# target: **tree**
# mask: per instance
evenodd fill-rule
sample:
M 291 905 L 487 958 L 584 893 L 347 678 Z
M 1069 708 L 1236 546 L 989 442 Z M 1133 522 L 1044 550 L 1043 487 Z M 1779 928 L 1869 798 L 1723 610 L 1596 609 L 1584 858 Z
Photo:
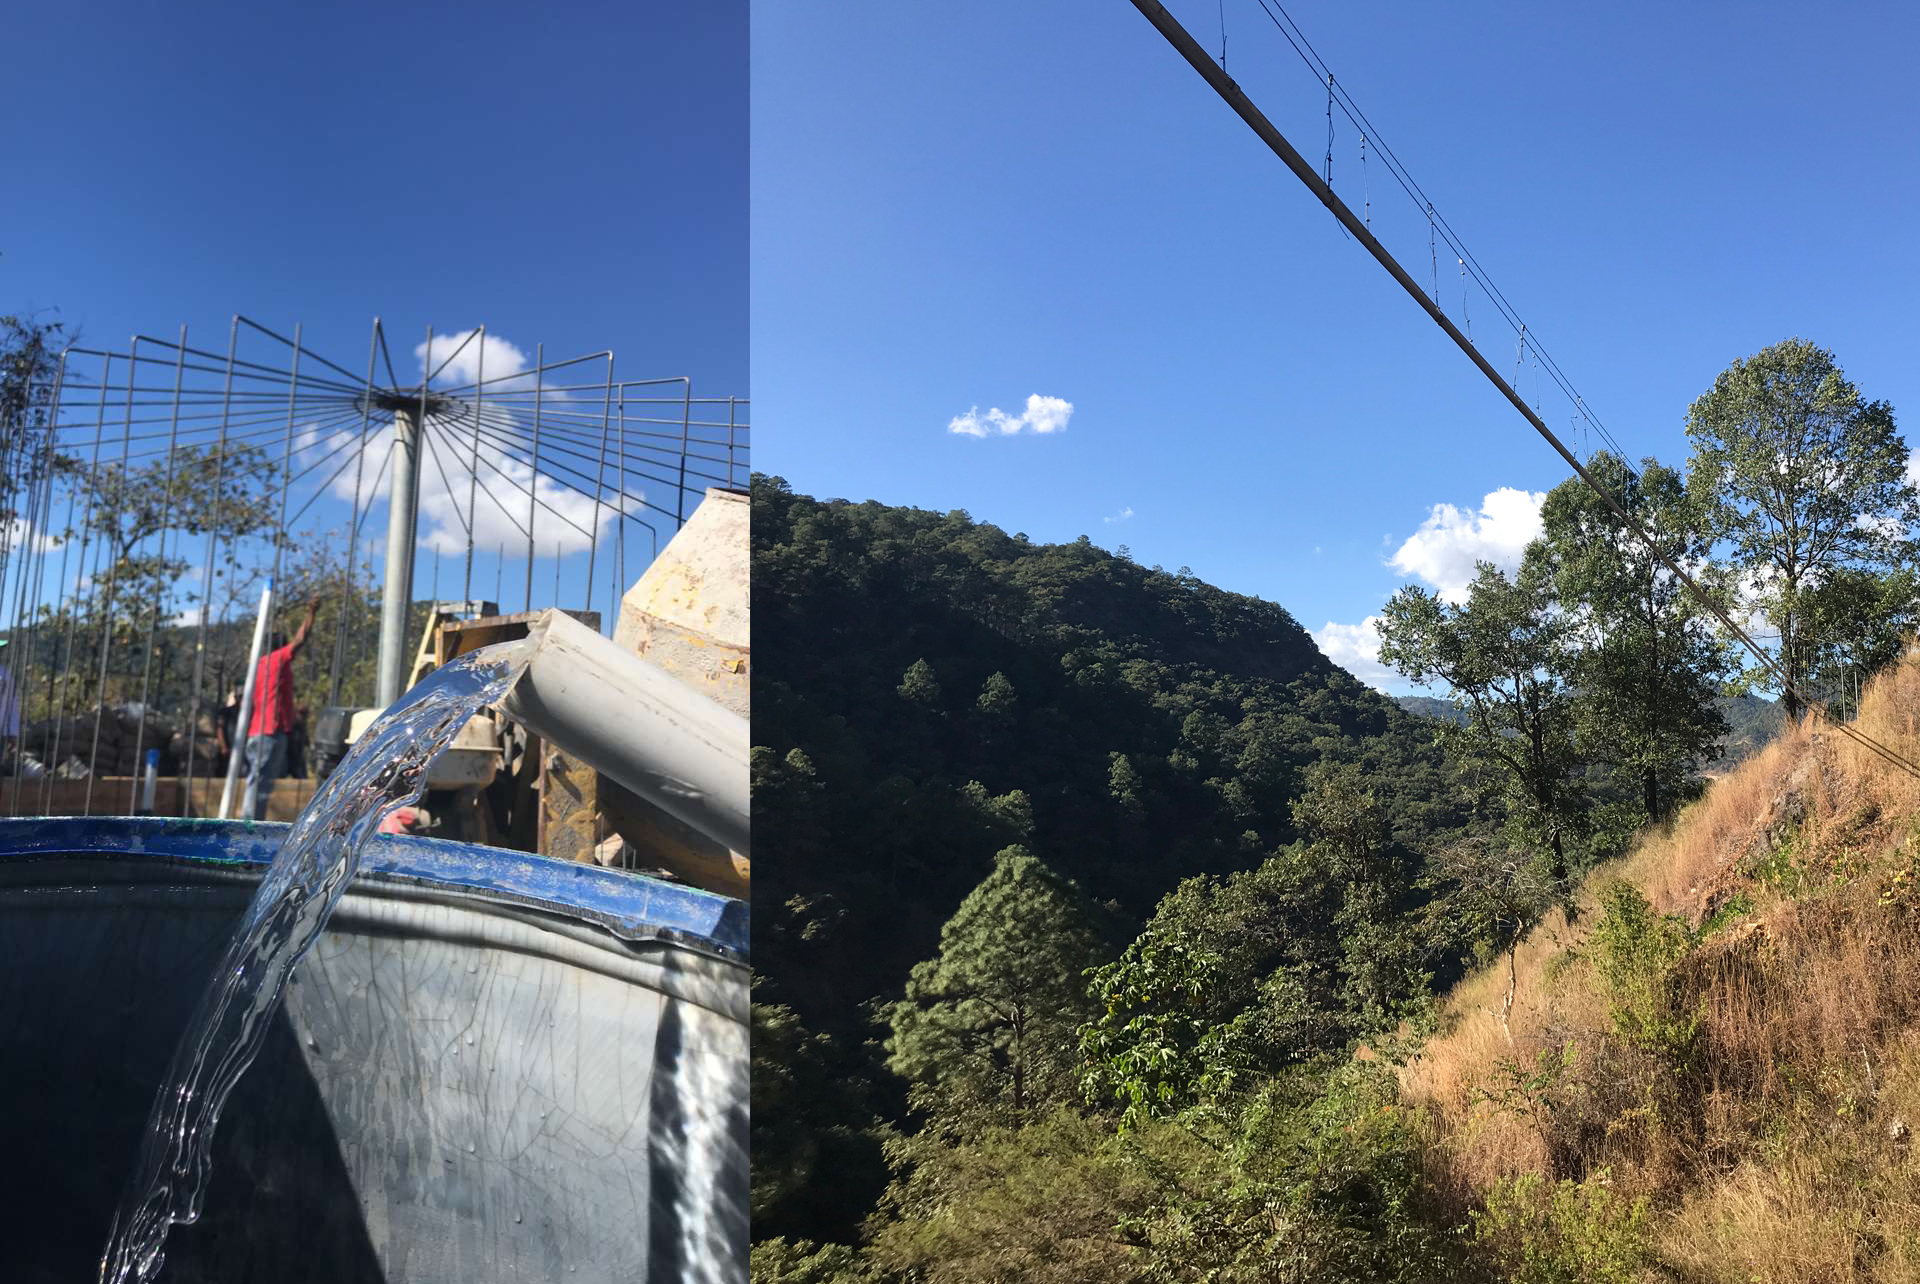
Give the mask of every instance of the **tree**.
M 1308 863 L 1323 872 L 1337 890 L 1338 906 L 1332 915 L 1334 936 L 1344 945 L 1344 1006 L 1364 1024 L 1383 1025 L 1420 980 L 1416 974 L 1419 943 L 1404 921 L 1403 901 L 1408 891 L 1410 856 L 1390 843 L 1382 809 L 1374 791 L 1356 764 L 1333 764 L 1322 761 L 1308 769 L 1305 792 L 1292 808 L 1295 825 L 1302 835 Z
M 1019 1122 L 1035 1110 L 1073 1098 L 1076 1086 L 1072 1072 L 1076 1029 L 1090 1012 L 1083 972 L 1098 961 L 1099 946 L 1079 889 L 1017 844 L 998 853 L 993 870 L 942 928 L 939 955 L 913 967 L 903 999 L 889 1008 L 888 1066 L 912 1084 L 911 1100 L 939 1125 L 968 1130 L 987 1122 Z
M 860 1210 L 832 1197 L 851 1188 L 878 1191 L 886 1182 L 881 1130 L 868 1101 L 870 1087 L 849 1056 L 827 1036 L 807 1030 L 789 1007 L 761 1000 L 762 979 L 754 978 L 755 1000 L 751 1007 L 751 1211 L 755 1237 L 790 1233 L 851 1241 L 857 1233 Z
M 1018 706 L 1017 690 L 1003 672 L 996 671 L 989 675 L 976 702 L 976 708 L 979 713 L 997 726 L 1010 723 Z
M 1712 521 L 1713 531 L 1731 545 L 1733 562 L 1750 580 L 1756 603 L 1778 635 L 1777 657 L 1785 685 L 1750 675 L 1763 686 L 1777 686 L 1791 718 L 1805 707 L 1802 688 L 1824 642 L 1807 596 L 1842 570 L 1892 570 L 1911 558 L 1908 530 L 1920 517 L 1920 495 L 1907 478 L 1908 451 L 1887 402 L 1868 402 L 1843 373 L 1831 352 L 1804 340 L 1789 339 L 1732 364 L 1688 410 L 1686 430 L 1693 447 L 1688 483 Z
M 0 462 L 0 522 L 10 523 L 24 517 L 26 494 L 51 471 L 57 471 L 70 461 L 56 451 L 49 457 L 53 388 L 62 347 L 67 337 L 63 325 L 17 316 L 0 316 Z
M 1713 758 L 1727 727 L 1716 702 L 1726 657 L 1707 613 L 1656 554 L 1697 572 L 1706 562 L 1714 540 L 1699 501 L 1678 472 L 1646 458 L 1638 475 L 1618 456 L 1602 452 L 1588 463 L 1600 484 L 1654 542 L 1650 548 L 1584 479 L 1573 478 L 1550 491 L 1542 507 L 1543 537 L 1527 556 L 1540 559 L 1554 579 L 1560 608 L 1568 614 L 1578 645 L 1568 656 L 1577 731 L 1585 756 L 1613 764 L 1632 778 L 1646 818 L 1661 819 L 1683 798 L 1699 760 Z
M 1455 843 L 1436 857 L 1430 877 L 1435 887 L 1446 892 L 1432 903 L 1431 912 L 1443 921 L 1435 924 L 1438 935 L 1454 933 L 1483 947 L 1489 957 L 1506 956 L 1509 979 L 1498 1018 L 1505 1029 L 1517 988 L 1517 949 L 1520 941 L 1550 906 L 1563 887 L 1561 878 L 1545 867 L 1538 853 L 1513 847 L 1490 837 L 1474 836 Z
M 1869 675 L 1897 659 L 1920 624 L 1920 576 L 1907 566 L 1884 570 L 1845 568 L 1834 571 L 1802 599 L 1807 633 L 1816 638 L 1809 677 L 1832 708 L 1849 718 L 1857 713 L 1858 690 Z
M 914 662 L 905 672 L 897 690 L 902 697 L 931 709 L 937 709 L 941 698 L 941 689 L 930 665 L 922 658 Z
M 1443 686 L 1466 716 L 1464 724 L 1436 723 L 1438 733 L 1451 754 L 1471 766 L 1490 765 L 1517 840 L 1549 850 L 1554 878 L 1567 876 L 1566 839 L 1580 831 L 1584 790 L 1578 774 L 1584 763 L 1575 741 L 1573 693 L 1567 682 L 1571 625 L 1556 601 L 1552 579 L 1541 559 L 1529 558 L 1511 580 L 1490 563 L 1481 563 L 1464 605 L 1455 606 L 1413 585 L 1402 589 L 1384 606 L 1380 623 L 1380 659 L 1420 686 Z
M 123 460 L 99 463 L 64 460 L 63 468 L 75 494 L 74 517 L 81 527 L 61 533 L 67 540 L 79 539 L 83 560 L 94 566 L 93 591 L 79 600 L 42 608 L 41 627 L 64 639 L 70 627 L 78 655 L 48 659 L 74 676 L 97 662 L 75 663 L 106 644 L 108 699 L 135 697 L 145 672 L 147 639 L 186 608 L 224 590 L 227 606 L 237 605 L 235 589 L 253 575 L 244 562 L 243 541 L 272 530 L 274 511 L 266 486 L 275 469 L 264 453 L 248 445 L 179 447 L 170 466 L 164 458 L 136 467 Z M 211 536 L 221 541 L 222 555 L 215 565 L 216 586 L 191 587 L 201 567 L 186 542 Z M 70 683 L 61 696 L 68 701 L 81 691 Z M 209 610 L 215 621 L 226 612 Z

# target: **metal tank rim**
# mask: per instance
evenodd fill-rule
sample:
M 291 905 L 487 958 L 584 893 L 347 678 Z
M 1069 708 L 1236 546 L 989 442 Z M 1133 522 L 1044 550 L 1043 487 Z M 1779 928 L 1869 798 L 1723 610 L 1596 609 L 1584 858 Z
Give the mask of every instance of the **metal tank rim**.
M 363 855 L 356 883 L 438 888 L 481 899 L 593 923 L 627 942 L 674 942 L 744 966 L 750 959 L 750 909 L 746 902 L 638 874 L 496 848 L 423 837 L 384 834 L 375 836 Z M 271 862 L 291 826 L 286 823 L 140 817 L 38 817 L 0 820 L 0 867 L 82 858 L 154 869 L 170 865 L 248 873 Z

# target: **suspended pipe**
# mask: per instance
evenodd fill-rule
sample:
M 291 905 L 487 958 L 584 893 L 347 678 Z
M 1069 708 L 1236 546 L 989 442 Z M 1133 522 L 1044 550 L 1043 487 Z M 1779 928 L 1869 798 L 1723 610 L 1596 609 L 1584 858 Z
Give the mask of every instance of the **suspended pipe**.
M 750 856 L 749 757 L 750 738 L 747 720 L 701 696 L 671 675 L 559 611 L 550 609 L 529 628 L 528 643 L 533 653 L 524 672 L 498 704 L 501 711 L 663 811 L 736 852 Z

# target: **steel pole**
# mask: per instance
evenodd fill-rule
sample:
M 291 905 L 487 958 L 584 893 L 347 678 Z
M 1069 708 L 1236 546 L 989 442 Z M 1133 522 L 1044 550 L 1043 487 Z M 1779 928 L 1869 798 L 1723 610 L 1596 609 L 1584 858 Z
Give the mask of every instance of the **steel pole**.
M 385 576 L 380 629 L 376 705 L 389 706 L 402 695 L 412 586 L 412 555 L 417 519 L 420 418 L 412 407 L 395 410 Z

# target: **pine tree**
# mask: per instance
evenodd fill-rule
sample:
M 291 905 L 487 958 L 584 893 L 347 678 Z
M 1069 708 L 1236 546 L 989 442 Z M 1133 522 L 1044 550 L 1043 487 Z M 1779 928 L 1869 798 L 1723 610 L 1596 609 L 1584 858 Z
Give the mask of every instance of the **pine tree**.
M 939 954 L 912 969 L 904 999 L 889 1008 L 888 1065 L 912 1084 L 912 1103 L 943 1126 L 966 1130 L 993 1122 L 1022 1121 L 1037 1110 L 1074 1097 L 1076 1031 L 1091 1009 L 1082 972 L 1099 961 L 1099 945 L 1079 889 L 1017 844 L 998 853 L 993 870 L 942 928 Z
M 931 708 L 938 708 L 941 696 L 941 688 L 933 673 L 931 665 L 923 658 L 914 662 L 905 672 L 897 690 L 901 696 L 915 703 Z
M 1004 723 L 1011 720 L 1017 708 L 1018 698 L 1014 686 L 1004 673 L 996 671 L 988 677 L 976 702 L 976 708 L 980 714 L 997 723 Z

